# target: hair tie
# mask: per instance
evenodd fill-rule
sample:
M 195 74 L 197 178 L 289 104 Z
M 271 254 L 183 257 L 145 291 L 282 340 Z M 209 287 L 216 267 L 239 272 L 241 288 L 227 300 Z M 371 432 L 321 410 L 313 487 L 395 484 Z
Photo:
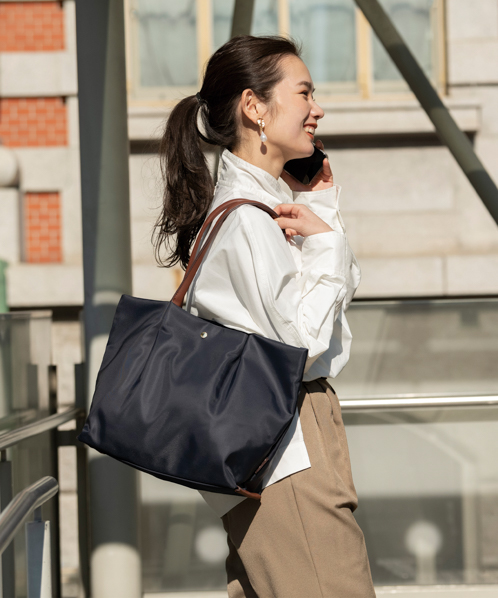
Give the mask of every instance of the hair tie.
M 199 92 L 197 92 L 195 97 L 196 97 L 197 100 L 199 104 L 203 102 L 203 99 L 201 97 Z

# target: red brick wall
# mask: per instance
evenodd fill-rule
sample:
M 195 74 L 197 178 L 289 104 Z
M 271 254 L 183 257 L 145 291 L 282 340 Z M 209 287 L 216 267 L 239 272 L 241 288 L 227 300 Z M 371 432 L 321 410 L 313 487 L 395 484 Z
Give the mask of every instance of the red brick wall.
M 56 192 L 41 192 L 39 193 L 26 193 L 24 197 L 24 220 L 25 242 L 25 261 L 33 263 L 39 263 L 62 262 L 60 193 Z
M 64 49 L 64 27 L 63 10 L 60 2 L 18 2 L 0 3 L 0 52 L 45 51 L 54 51 Z
M 53 98 L 0 98 L 0 139 L 4 145 L 12 147 L 57 146 L 67 145 L 67 113 L 65 103 L 61 97 Z

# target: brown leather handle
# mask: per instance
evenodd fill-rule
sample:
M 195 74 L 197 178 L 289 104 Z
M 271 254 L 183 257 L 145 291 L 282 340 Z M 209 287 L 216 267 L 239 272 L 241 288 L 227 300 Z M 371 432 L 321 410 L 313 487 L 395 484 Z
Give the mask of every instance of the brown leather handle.
M 257 201 L 242 199 L 234 199 L 224 203 L 213 211 L 205 221 L 200 231 L 189 261 L 183 280 L 172 298 L 172 302 L 181 308 L 185 295 L 201 264 L 203 259 L 222 225 L 230 213 L 242 205 L 252 205 L 267 212 L 273 218 L 277 218 L 279 215 L 266 205 Z M 206 232 L 210 228 L 213 221 L 219 214 L 220 215 L 216 224 L 206 240 L 202 245 L 203 238 Z
M 223 203 L 214 210 L 206 219 L 202 227 L 197 236 L 196 242 L 192 251 L 186 271 L 187 273 L 189 269 L 193 264 L 199 248 L 212 223 L 220 213 L 224 212 L 227 209 L 234 205 L 238 205 L 242 198 L 231 200 Z

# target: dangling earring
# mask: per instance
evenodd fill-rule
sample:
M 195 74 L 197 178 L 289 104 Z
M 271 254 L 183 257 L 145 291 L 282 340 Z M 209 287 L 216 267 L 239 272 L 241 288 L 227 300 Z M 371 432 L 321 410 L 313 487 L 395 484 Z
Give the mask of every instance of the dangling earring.
M 265 133 L 264 132 L 265 123 L 263 119 L 262 120 L 261 118 L 257 120 L 257 122 L 260 128 L 260 138 L 262 143 L 266 142 L 267 141 L 267 137 Z

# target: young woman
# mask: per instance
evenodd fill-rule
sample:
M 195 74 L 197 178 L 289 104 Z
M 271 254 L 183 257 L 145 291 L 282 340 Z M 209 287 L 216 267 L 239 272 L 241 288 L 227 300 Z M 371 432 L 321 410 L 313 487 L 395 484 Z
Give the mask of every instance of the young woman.
M 347 442 L 338 399 L 326 378 L 337 376 L 348 360 L 352 336 L 344 314 L 360 281 L 360 269 L 348 244 L 338 206 L 340 188 L 334 184 L 330 164 L 325 159 L 321 173 L 308 185 L 300 184 L 282 170 L 287 161 L 312 155 L 316 128 L 324 114 L 313 98 L 313 82 L 295 44 L 286 38 L 239 36 L 228 42 L 210 58 L 200 92 L 179 102 L 170 115 L 161 145 L 162 166 L 166 185 L 163 210 L 157 225 L 156 250 L 166 244 L 171 254 L 165 263 L 187 265 L 192 244 L 207 214 L 225 201 L 242 197 L 266 203 L 280 216 L 275 220 L 253 206 L 242 206 L 226 219 L 188 295 L 187 309 L 196 315 L 245 332 L 259 334 L 288 344 L 308 348 L 309 356 L 296 415 L 267 476 L 261 501 L 203 492 L 205 499 L 221 518 L 228 535 L 229 555 L 226 562 L 229 598 L 371 598 L 375 597 L 363 535 L 353 517 L 358 502 L 351 474 Z M 217 185 L 213 183 L 203 154 L 202 141 L 223 147 Z M 293 192 L 293 202 L 277 181 L 281 175 Z

